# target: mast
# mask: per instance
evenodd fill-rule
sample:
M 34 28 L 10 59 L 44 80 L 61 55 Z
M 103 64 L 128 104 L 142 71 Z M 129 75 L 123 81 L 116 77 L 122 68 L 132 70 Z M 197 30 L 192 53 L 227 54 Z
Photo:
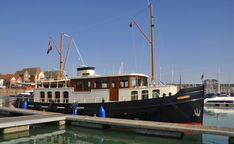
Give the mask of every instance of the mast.
M 151 36 L 151 62 L 152 76 L 152 81 L 153 83 L 155 79 L 154 76 L 154 20 L 153 13 L 152 0 L 150 0 L 150 6 L 149 4 L 150 12 L 150 22 Z
M 148 42 L 150 43 L 151 47 L 151 67 L 152 73 L 151 71 L 152 75 L 152 83 L 156 82 L 155 81 L 154 70 L 154 20 L 153 13 L 152 0 L 150 0 L 149 6 L 150 14 L 150 25 L 151 39 L 149 39 L 145 33 L 144 33 L 140 27 L 133 18 L 129 26 L 132 27 L 132 23 L 134 23 L 135 24 L 137 28 L 143 36 L 147 41 Z
M 63 33 L 60 33 L 60 54 L 59 52 L 60 56 L 60 62 L 59 66 L 60 64 L 59 73 L 59 78 L 61 81 L 63 74 L 63 70 L 62 63 L 63 63 L 62 59 L 62 55 L 63 43 Z

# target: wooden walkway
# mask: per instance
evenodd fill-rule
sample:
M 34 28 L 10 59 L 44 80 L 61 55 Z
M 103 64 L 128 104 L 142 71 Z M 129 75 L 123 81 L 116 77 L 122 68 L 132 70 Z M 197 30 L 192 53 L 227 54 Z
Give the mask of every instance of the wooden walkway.
M 53 122 L 57 122 L 60 124 L 65 124 L 66 116 L 66 115 L 58 113 L 45 112 L 41 111 L 28 110 L 15 108 L 1 107 L 0 110 L 2 112 L 9 113 L 13 113 L 24 114 L 24 116 L 7 117 L 1 118 L 0 119 L 0 129 L 2 129 L 2 133 L 12 133 L 21 131 L 25 131 L 29 130 L 30 126 L 30 125 L 48 123 Z
M 131 128 L 138 129 L 157 130 L 165 131 L 184 132 L 192 132 L 197 133 L 210 134 L 228 136 L 234 136 L 234 128 L 227 128 L 211 126 L 205 126 L 182 124 L 169 123 L 161 122 L 153 122 L 149 121 L 133 120 L 124 119 L 106 118 L 95 117 L 79 116 L 67 116 L 66 119 L 67 120 L 75 121 L 80 122 L 91 123 L 107 125 L 121 127 Z
M 58 114 L 54 114 L 52 115 L 32 115 L 24 116 L 12 117 L 0 118 L 0 128 L 16 127 L 19 126 L 30 125 L 44 123 L 50 122 L 65 121 L 66 117 L 64 115 Z
M 206 126 L 190 125 L 170 123 L 156 122 L 136 120 L 121 119 L 111 118 L 105 118 L 85 116 L 80 116 L 68 115 L 56 113 L 47 112 L 31 110 L 27 110 L 15 108 L 9 108 L 1 107 L 0 111 L 5 111 L 17 113 L 27 114 L 31 114 L 33 115 L 22 116 L 11 118 L 13 117 L 1 118 L 0 119 L 0 129 L 11 127 L 19 126 L 36 124 L 43 123 L 61 121 L 70 121 L 74 123 L 81 124 L 81 126 L 89 127 L 93 127 L 93 125 L 106 126 L 104 127 L 113 128 L 111 127 L 118 128 L 122 128 L 134 130 L 135 132 L 139 132 L 140 130 L 140 133 L 157 135 L 161 132 L 162 136 L 168 132 L 175 132 L 180 133 L 189 132 L 206 134 L 210 134 L 227 136 L 234 137 L 234 128 L 227 128 L 211 126 Z

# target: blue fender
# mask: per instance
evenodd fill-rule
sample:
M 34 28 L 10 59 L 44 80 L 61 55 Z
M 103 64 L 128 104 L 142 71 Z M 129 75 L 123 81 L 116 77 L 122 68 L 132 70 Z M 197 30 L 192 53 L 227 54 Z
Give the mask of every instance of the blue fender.
M 27 101 L 23 101 L 22 106 L 23 109 L 27 109 L 28 107 L 28 102 Z
M 77 115 L 77 111 L 78 103 L 73 103 L 72 106 L 72 115 Z
M 106 113 L 104 108 L 101 104 L 101 106 L 99 110 L 99 117 L 105 118 L 106 117 Z

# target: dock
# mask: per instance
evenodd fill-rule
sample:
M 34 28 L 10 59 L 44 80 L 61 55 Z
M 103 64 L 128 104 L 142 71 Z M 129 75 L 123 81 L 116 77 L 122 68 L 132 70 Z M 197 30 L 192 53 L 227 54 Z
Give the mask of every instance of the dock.
M 204 134 L 211 134 L 216 135 L 229 136 L 229 138 L 234 138 L 234 128 L 227 128 L 212 126 L 207 126 L 180 124 L 160 122 L 145 121 L 139 120 L 120 119 L 114 118 L 105 118 L 85 116 L 73 115 L 69 115 L 42 111 L 28 110 L 15 108 L 11 108 L 1 107 L 0 111 L 5 111 L 9 112 L 27 114 L 26 116 L 22 116 L 11 118 L 13 117 L 0 118 L 0 127 L 3 131 L 3 133 L 9 133 L 17 131 L 11 131 L 12 128 L 17 127 L 16 129 L 22 128 L 24 130 L 28 130 L 30 127 L 30 125 L 44 123 L 52 122 L 56 122 L 61 125 L 67 123 L 84 127 L 94 128 L 109 129 L 114 129 L 127 130 L 147 135 L 151 135 L 171 137 L 182 137 L 184 133 L 188 132 Z
M 45 112 L 41 111 L 28 110 L 16 108 L 1 107 L 0 110 L 3 113 L 14 113 L 23 114 L 24 116 L 7 117 L 1 118 L 0 119 L 0 128 L 3 134 L 12 133 L 23 131 L 28 131 L 32 125 L 39 124 L 55 122 L 59 124 L 58 125 L 65 125 L 66 115 L 58 113 Z
M 145 130 L 145 131 L 147 135 L 147 131 L 159 131 L 178 132 L 184 133 L 187 132 L 199 133 L 206 134 L 212 134 L 216 135 L 229 136 L 234 137 L 234 128 L 226 128 L 220 127 L 199 125 L 179 124 L 174 123 L 158 122 L 147 121 L 135 120 L 124 119 L 106 118 L 95 117 L 81 116 L 68 116 L 67 115 L 66 120 L 70 120 L 74 122 L 86 123 L 95 124 L 99 124 L 107 126 L 112 126 L 119 127 L 123 128 L 123 127 L 132 129 L 141 130 Z

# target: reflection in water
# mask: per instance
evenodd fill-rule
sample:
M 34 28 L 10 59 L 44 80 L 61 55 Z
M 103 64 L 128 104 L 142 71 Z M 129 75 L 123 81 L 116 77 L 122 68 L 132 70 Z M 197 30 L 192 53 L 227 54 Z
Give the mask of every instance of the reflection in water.
M 234 115 L 234 108 L 232 107 L 223 107 L 225 108 L 221 107 L 223 108 L 219 107 L 214 107 L 208 106 L 210 107 L 206 106 L 204 108 L 204 112 L 208 114 L 209 115 L 222 115 L 228 117 L 230 117 L 230 115 Z
M 204 116 L 203 120 L 205 125 L 216 126 L 225 127 L 234 128 L 234 122 L 233 124 L 234 114 L 234 109 L 232 108 L 225 108 L 209 107 L 204 107 Z
M 55 126 L 51 126 L 47 127 L 44 126 L 39 128 L 38 127 L 31 130 L 29 135 L 15 135 L 15 137 L 11 137 L 10 139 L 5 137 L 1 137 L 1 141 L 3 144 L 16 143 L 28 143 L 39 144 L 52 143 L 50 144 L 57 143 L 80 143 L 103 144 L 128 144 L 132 143 L 139 144 L 166 144 L 170 143 L 177 144 L 181 144 L 192 143 L 199 144 L 202 142 L 201 137 L 201 135 L 195 135 L 193 134 L 187 135 L 182 139 L 176 139 L 164 138 L 149 136 L 145 136 L 137 134 L 126 132 L 103 130 L 88 129 L 75 126 L 68 126 L 67 125 L 65 129 L 59 129 L 59 128 Z
M 217 107 L 206 107 L 208 106 L 204 107 L 204 115 L 203 122 L 204 120 L 204 125 L 213 126 L 225 127 L 230 128 L 234 128 L 234 122 L 233 124 L 234 114 L 234 109 L 231 107 L 225 107 L 227 108 L 221 107 L 223 108 Z M 226 136 L 219 136 L 215 135 L 203 134 L 203 142 L 204 142 L 208 144 L 228 144 L 229 138 Z

